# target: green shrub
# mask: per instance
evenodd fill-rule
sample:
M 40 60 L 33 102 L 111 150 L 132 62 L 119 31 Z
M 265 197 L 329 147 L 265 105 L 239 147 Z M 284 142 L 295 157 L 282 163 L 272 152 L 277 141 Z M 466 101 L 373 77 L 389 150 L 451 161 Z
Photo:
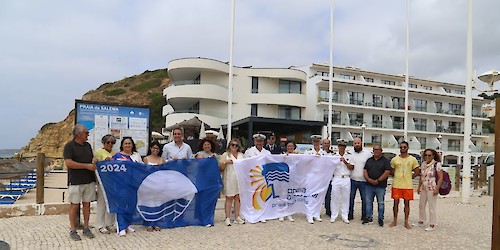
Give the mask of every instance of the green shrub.
M 161 70 L 156 70 L 151 76 L 151 78 L 158 78 L 162 79 L 164 78 L 168 78 L 168 73 L 166 69 L 159 69 Z
M 117 89 L 106 90 L 103 94 L 107 96 L 117 96 L 122 94 L 126 92 L 126 90 L 121 88 L 115 88 Z
M 157 87 L 161 85 L 161 79 L 152 79 L 138 84 L 132 87 L 131 86 L 131 90 L 139 92 L 143 92 L 150 89 Z
M 113 83 L 109 82 L 107 83 L 105 83 L 98 87 L 96 90 L 103 90 L 111 86 Z

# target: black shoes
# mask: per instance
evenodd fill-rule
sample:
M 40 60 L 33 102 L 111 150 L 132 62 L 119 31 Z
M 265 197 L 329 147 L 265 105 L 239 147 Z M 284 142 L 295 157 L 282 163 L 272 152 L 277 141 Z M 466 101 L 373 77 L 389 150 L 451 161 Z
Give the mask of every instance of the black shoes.
M 350 213 L 348 215 L 348 220 L 353 220 L 353 215 L 354 214 Z
M 383 227 L 384 226 L 384 222 L 383 219 L 378 219 L 378 223 L 380 227 Z
M 365 218 L 362 223 L 364 225 L 368 225 L 373 224 L 373 218 L 372 218 L 368 217 L 370 218 Z

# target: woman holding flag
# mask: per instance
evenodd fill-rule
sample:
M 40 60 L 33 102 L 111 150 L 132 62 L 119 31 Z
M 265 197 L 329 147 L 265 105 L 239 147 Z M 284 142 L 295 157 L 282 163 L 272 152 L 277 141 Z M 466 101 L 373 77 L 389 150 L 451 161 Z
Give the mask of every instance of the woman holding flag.
M 229 147 L 226 152 L 221 155 L 219 163 L 219 167 L 221 172 L 223 176 L 223 192 L 226 196 L 225 209 L 225 214 L 226 216 L 225 223 L 227 226 L 231 226 L 230 213 L 231 215 L 231 208 L 234 202 L 235 223 L 243 224 L 246 222 L 239 216 L 241 203 L 240 205 L 239 191 L 236 174 L 234 168 L 233 161 L 239 159 L 243 159 L 243 155 L 241 152 L 241 145 L 238 139 L 234 139 L 229 142 Z

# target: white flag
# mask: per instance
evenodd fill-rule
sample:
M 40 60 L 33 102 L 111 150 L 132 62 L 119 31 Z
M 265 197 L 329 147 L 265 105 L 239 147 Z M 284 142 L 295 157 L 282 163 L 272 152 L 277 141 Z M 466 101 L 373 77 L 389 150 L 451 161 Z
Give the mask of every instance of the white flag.
M 249 158 L 235 161 L 234 165 L 240 191 L 241 207 L 240 212 L 248 222 L 253 223 L 266 219 L 273 219 L 297 213 L 303 213 L 308 217 L 319 217 L 320 212 L 323 201 L 330 182 L 336 167 L 340 161 L 340 157 L 336 156 L 322 156 L 290 154 L 292 155 L 268 155 Z

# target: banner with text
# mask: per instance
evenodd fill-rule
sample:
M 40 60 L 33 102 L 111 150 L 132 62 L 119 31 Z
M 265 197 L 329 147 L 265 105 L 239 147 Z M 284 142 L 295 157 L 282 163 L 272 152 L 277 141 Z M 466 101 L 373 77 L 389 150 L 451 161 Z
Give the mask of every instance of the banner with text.
M 192 225 L 213 225 L 215 208 L 222 186 L 218 163 L 215 157 L 201 159 L 193 159 L 170 161 L 160 166 L 156 166 L 127 161 L 102 161 L 97 163 L 97 174 L 104 191 L 108 207 L 108 212 L 119 213 L 128 216 L 127 220 L 135 224 L 146 222 L 152 222 L 163 228 L 178 227 Z
M 320 211 L 330 182 L 336 167 L 340 161 L 339 156 L 321 156 L 292 154 L 290 155 L 271 155 L 254 157 L 236 161 L 234 164 L 240 190 L 241 208 L 240 212 L 248 222 L 253 223 L 266 219 L 273 219 L 297 213 L 303 213 L 308 217 L 319 217 Z

